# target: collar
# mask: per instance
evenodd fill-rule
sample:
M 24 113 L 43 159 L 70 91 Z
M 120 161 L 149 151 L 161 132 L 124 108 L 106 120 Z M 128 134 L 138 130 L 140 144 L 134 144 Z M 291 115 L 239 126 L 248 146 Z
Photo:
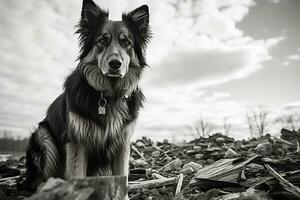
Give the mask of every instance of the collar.
M 125 92 L 125 90 L 121 90 L 121 91 L 116 92 L 118 93 L 111 94 L 107 91 L 101 91 L 97 92 L 99 93 L 99 99 L 104 98 L 108 103 L 111 102 L 117 101 L 120 100 L 124 100 L 128 99 L 131 95 L 131 94 Z
M 106 113 L 107 106 L 111 105 L 111 102 L 115 102 L 119 100 L 124 101 L 125 101 L 130 97 L 125 92 L 121 92 L 123 91 L 117 93 L 112 96 L 107 95 L 108 93 L 103 92 L 105 91 L 100 91 L 100 96 L 98 102 L 98 114 L 101 115 L 105 115 Z

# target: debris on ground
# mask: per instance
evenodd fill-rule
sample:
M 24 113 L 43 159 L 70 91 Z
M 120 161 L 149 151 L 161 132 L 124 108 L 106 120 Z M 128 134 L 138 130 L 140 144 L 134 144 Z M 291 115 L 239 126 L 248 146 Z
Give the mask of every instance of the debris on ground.
M 144 137 L 132 143 L 131 147 L 130 172 L 128 190 L 130 199 L 135 200 L 165 199 L 184 200 L 188 199 L 219 200 L 236 200 L 240 199 L 249 200 L 261 200 L 300 199 L 300 151 L 299 147 L 300 133 L 282 129 L 280 138 L 269 135 L 248 140 L 237 141 L 220 133 L 212 135 L 207 138 L 199 138 L 184 144 L 174 144 L 165 139 L 161 142 L 154 142 L 148 138 Z M 29 192 L 22 190 L 25 171 L 25 160 L 23 156 L 20 160 L 14 158 L 0 163 L 0 199 L 7 200 L 23 199 L 29 197 L 35 199 L 46 192 L 49 197 L 56 192 L 60 197 L 56 195 L 55 200 L 66 199 L 91 199 L 100 189 L 87 180 L 84 185 L 79 186 L 70 181 L 65 181 L 58 179 L 49 179 L 39 192 L 33 195 Z

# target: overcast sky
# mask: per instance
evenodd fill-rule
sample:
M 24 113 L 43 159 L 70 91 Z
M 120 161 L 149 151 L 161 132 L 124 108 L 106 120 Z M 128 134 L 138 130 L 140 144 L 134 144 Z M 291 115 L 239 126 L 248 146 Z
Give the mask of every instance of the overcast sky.
M 147 102 L 141 113 L 135 134 L 136 138 L 146 135 L 154 139 L 168 138 L 173 139 L 189 138 L 192 134 L 186 129 L 202 116 L 221 126 L 225 116 L 232 125 L 231 137 L 246 138 L 250 136 L 245 119 L 246 112 L 259 106 L 263 105 L 270 110 L 270 120 L 284 113 L 300 111 L 299 77 L 300 73 L 300 0 L 294 0 L 175 0 L 153 1 L 133 0 L 103 1 L 97 0 L 96 3 L 110 10 L 110 19 L 119 21 L 122 12 L 131 10 L 143 4 L 148 4 L 150 8 L 150 21 L 154 36 L 148 49 L 147 60 L 150 67 L 145 72 L 142 83 Z M 81 1 L 67 0 L 8 0 L 0 0 L 0 129 L 12 130 L 15 135 L 28 136 L 30 132 L 44 116 L 48 105 L 61 93 L 64 79 L 76 66 L 75 60 L 78 52 L 77 37 L 74 33 L 74 28 L 80 17 Z M 278 134 L 280 128 L 271 124 L 267 130 L 273 134 Z

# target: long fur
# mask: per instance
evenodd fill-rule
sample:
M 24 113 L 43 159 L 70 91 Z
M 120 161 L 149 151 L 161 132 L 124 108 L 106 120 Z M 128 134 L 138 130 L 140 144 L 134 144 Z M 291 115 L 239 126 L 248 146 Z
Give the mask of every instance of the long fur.
M 145 56 L 145 49 L 151 35 L 149 25 L 148 6 L 142 6 L 127 14 L 123 14 L 121 22 L 113 22 L 108 20 L 108 12 L 102 10 L 91 0 L 84 0 L 82 9 L 81 18 L 78 28 L 80 50 L 78 58 L 79 62 L 78 66 L 67 78 L 64 85 L 64 92 L 50 105 L 46 116 L 37 129 L 31 136 L 26 154 L 27 162 L 26 183 L 29 189 L 34 190 L 42 182 L 51 177 L 58 177 L 67 178 L 73 176 L 87 176 L 116 173 L 128 175 L 129 143 L 138 114 L 144 100 L 144 96 L 138 86 L 143 70 L 146 65 Z M 102 29 L 107 23 L 115 26 L 124 25 L 133 36 L 134 43 L 131 51 L 127 51 L 130 58 L 128 70 L 124 77 L 117 80 L 112 80 L 106 77 L 99 69 L 96 60 L 99 50 L 95 49 L 95 41 Z M 103 96 L 107 99 L 106 114 L 98 115 L 98 100 Z

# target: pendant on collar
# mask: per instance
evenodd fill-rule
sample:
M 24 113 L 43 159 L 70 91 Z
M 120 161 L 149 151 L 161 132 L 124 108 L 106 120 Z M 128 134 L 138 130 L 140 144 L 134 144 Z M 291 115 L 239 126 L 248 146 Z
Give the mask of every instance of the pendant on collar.
M 106 100 L 103 96 L 101 92 L 101 96 L 98 102 L 98 114 L 101 115 L 105 115 L 106 111 L 107 100 L 106 102 Z

